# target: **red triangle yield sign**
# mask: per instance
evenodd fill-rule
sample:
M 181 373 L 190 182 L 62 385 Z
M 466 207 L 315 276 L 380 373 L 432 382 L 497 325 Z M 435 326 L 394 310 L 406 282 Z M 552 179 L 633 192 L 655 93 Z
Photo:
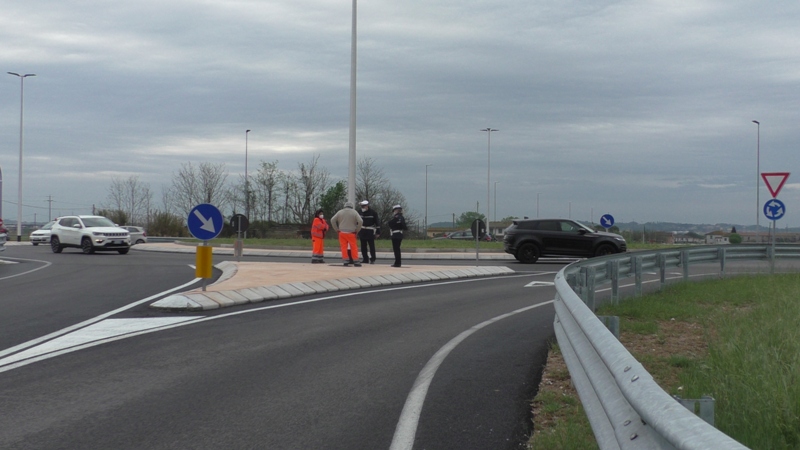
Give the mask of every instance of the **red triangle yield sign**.
M 775 173 L 761 173 L 761 176 L 768 188 L 773 198 L 776 198 L 791 173 L 785 172 L 777 172 Z

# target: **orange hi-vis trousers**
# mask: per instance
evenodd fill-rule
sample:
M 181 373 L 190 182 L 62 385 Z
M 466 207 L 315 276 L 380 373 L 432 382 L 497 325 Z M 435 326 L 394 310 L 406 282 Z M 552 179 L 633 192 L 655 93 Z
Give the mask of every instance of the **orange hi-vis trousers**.
M 356 241 L 356 233 L 341 232 L 340 230 L 339 235 L 339 240 L 341 248 L 342 256 L 343 260 L 346 262 L 358 257 L 358 253 Z M 348 252 L 348 247 L 352 251 Z

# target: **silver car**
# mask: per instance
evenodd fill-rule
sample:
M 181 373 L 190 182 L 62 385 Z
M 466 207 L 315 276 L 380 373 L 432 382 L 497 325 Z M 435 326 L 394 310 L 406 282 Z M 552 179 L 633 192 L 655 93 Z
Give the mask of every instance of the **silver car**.
M 7 229 L 4 227 L 2 218 L 0 218 L 0 251 L 4 251 L 5 249 L 5 244 L 7 240 Z
M 32 232 L 29 237 L 29 241 L 35 246 L 41 243 L 44 244 L 49 244 L 50 240 L 51 229 L 55 221 L 51 221 L 46 224 L 37 230 Z
M 126 229 L 130 234 L 130 239 L 131 245 L 145 243 L 147 243 L 147 237 L 145 229 L 141 227 L 133 226 L 123 226 L 120 228 Z

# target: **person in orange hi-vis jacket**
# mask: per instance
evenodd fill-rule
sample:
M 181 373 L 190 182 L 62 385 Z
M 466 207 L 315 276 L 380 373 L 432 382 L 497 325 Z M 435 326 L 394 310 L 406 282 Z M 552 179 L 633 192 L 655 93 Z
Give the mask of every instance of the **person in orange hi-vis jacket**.
M 328 230 L 329 226 L 324 218 L 323 209 L 318 209 L 314 214 L 314 218 L 311 230 L 312 246 L 312 264 L 324 263 L 324 242 L 325 234 Z

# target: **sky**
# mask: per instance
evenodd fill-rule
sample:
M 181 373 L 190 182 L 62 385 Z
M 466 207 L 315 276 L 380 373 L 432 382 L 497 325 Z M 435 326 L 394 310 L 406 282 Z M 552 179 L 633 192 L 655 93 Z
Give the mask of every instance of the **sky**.
M 477 209 L 494 217 L 566 217 L 598 223 L 601 215 L 612 214 L 616 221 L 756 224 L 769 225 L 760 209 L 771 196 L 758 172 L 793 172 L 778 196 L 787 206 L 778 228 L 800 226 L 800 172 L 798 168 L 800 69 L 800 2 L 728 0 L 543 1 L 537 0 L 362 0 L 358 3 L 357 158 L 373 158 L 416 215 L 434 223 Z M 132 3 L 91 0 L 5 0 L 0 21 L 0 162 L 3 180 L 3 219 L 16 222 L 19 173 L 20 119 L 20 79 L 4 72 L 37 74 L 24 80 L 23 221 L 44 221 L 49 214 L 89 213 L 106 202 L 111 179 L 135 176 L 152 188 L 155 202 L 183 163 L 224 163 L 232 181 L 245 172 L 245 147 L 250 172 L 262 161 L 277 161 L 279 169 L 292 170 L 316 156 L 334 180 L 348 178 L 352 1 L 342 0 L 138 0 Z

